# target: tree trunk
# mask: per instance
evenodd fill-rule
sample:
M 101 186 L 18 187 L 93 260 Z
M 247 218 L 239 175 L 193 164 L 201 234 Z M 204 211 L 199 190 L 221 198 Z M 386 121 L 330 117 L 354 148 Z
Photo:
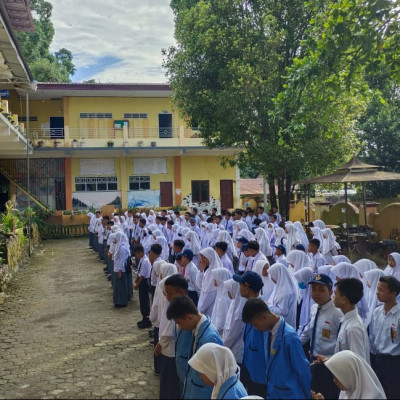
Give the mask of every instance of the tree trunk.
M 268 176 L 268 180 L 270 199 L 270 208 L 277 207 L 277 196 L 275 188 L 275 178 L 272 174 Z
M 290 203 L 292 192 L 292 179 L 290 175 L 284 173 L 278 177 L 278 188 L 279 206 L 279 210 L 282 216 L 283 221 L 287 221 L 291 218 L 289 217 L 290 211 Z

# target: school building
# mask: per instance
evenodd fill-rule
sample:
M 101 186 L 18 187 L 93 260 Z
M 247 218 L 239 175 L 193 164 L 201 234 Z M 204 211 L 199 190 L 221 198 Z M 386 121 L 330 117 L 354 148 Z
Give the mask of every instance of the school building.
M 193 206 L 201 209 L 214 207 L 225 209 L 240 206 L 240 185 L 238 168 L 223 168 L 220 164 L 222 156 L 235 157 L 233 149 L 207 149 L 203 146 L 201 134 L 196 127 L 188 127 L 171 102 L 172 92 L 168 84 L 92 84 L 70 83 L 38 83 L 36 91 L 29 93 L 29 117 L 26 112 L 25 94 L 17 89 L 10 92 L 8 106 L 13 113 L 18 115 L 18 121 L 26 126 L 28 117 L 33 148 L 30 158 L 30 192 L 34 201 L 53 210 L 69 210 L 76 208 L 100 207 L 107 204 L 114 204 L 115 208 Z M 0 159 L 1 180 L 9 182 L 9 196 L 15 194 L 20 207 L 27 203 L 27 159 L 16 156 Z

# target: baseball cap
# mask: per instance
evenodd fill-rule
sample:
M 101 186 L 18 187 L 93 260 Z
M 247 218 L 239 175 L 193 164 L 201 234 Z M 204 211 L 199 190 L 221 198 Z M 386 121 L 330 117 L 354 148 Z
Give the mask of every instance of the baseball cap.
M 190 217 L 189 222 L 196 222 L 196 219 L 195 218 L 191 218 Z
M 252 271 L 249 271 L 241 275 L 234 274 L 232 278 L 238 283 L 242 283 L 247 286 L 251 289 L 256 292 L 260 291 L 264 284 L 261 277 L 256 273 Z
M 329 286 L 329 288 L 331 288 L 333 287 L 333 283 L 330 277 L 324 274 L 316 274 L 315 276 L 314 274 L 313 280 L 309 282 L 309 284 L 313 283 L 317 283 Z
M 188 257 L 187 258 L 191 261 L 193 259 L 194 255 L 193 251 L 190 249 L 186 249 L 182 252 L 182 256 Z
M 248 244 L 246 243 L 245 242 L 242 246 L 241 251 L 242 249 L 242 252 L 246 251 L 248 248 Z
M 237 241 L 242 243 L 245 244 L 249 242 L 247 238 L 243 237 L 239 237 L 237 240 Z
M 280 250 L 286 255 L 286 249 L 284 245 L 281 244 L 275 247 Z

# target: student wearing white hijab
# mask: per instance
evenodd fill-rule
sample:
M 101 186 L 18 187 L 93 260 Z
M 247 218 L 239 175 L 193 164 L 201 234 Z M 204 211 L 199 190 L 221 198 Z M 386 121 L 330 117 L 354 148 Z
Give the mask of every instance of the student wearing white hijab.
M 307 235 L 304 230 L 302 225 L 301 222 L 297 221 L 292 224 L 295 226 L 299 234 L 300 239 L 301 243 L 304 247 L 306 250 L 308 247 L 308 245 L 309 241 Z
M 206 233 L 203 236 L 201 243 L 201 247 L 204 248 L 209 247 L 212 240 L 212 233 L 215 228 L 215 225 L 212 223 L 207 223 L 206 229 Z
M 315 226 L 310 228 L 314 238 L 319 240 L 320 242 L 320 246 L 319 251 L 322 252 L 324 239 L 323 237 L 322 230 L 319 228 Z
M 96 222 L 96 217 L 94 213 L 90 212 L 86 214 L 90 219 L 88 228 L 89 234 L 89 248 L 92 249 L 93 247 L 94 233 L 94 229 Z
M 269 272 L 271 279 L 275 284 L 274 289 L 267 303 L 271 311 L 274 313 L 284 317 L 286 322 L 296 330 L 296 323 L 297 305 L 301 298 L 299 288 L 296 280 L 293 275 L 285 265 L 278 263 L 276 263 L 269 268 Z
M 311 296 L 311 291 L 312 287 L 308 284 L 313 280 L 314 273 L 311 267 L 306 267 L 301 269 L 294 273 L 294 276 L 298 282 L 300 289 L 302 300 L 300 311 L 299 321 L 298 334 L 301 335 L 301 334 L 310 321 L 311 313 L 311 308 L 314 302 Z
M 364 296 L 366 301 L 368 305 L 368 313 L 366 321 L 364 326 L 368 327 L 371 321 L 372 316 L 376 308 L 383 304 L 378 300 L 376 293 L 378 284 L 380 278 L 385 275 L 384 271 L 377 269 L 372 269 L 365 272 L 363 276 L 363 280 L 365 284 L 364 289 L 365 287 L 365 292 Z
M 313 225 L 321 230 L 325 229 L 326 227 L 325 223 L 321 220 L 315 220 L 314 222 L 313 220 Z
M 253 234 L 246 228 L 247 229 L 244 229 L 240 230 L 238 236 L 237 234 L 237 239 L 244 237 L 245 238 L 249 241 L 253 240 L 255 239 Z
M 388 264 L 384 271 L 386 275 L 392 276 L 399 280 L 400 280 L 400 254 L 396 252 L 394 252 L 388 255 Z
M 275 240 L 276 238 L 275 233 L 275 229 L 273 224 L 272 223 L 268 223 L 265 228 L 265 231 L 270 242 L 270 245 L 273 246 L 275 245 Z
M 252 271 L 258 274 L 261 278 L 264 284 L 264 285 L 261 290 L 261 295 L 263 299 L 267 302 L 271 295 L 274 289 L 275 284 L 272 281 L 268 272 L 270 266 L 269 262 L 268 262 L 264 260 L 259 260 L 257 261 L 256 261 L 253 267 Z
M 202 248 L 197 233 L 193 231 L 191 231 L 187 233 L 187 238 L 186 236 L 188 246 L 185 248 L 193 251 L 194 257 L 192 261 L 193 261 L 198 268 L 199 264 L 199 254 Z
M 296 245 L 301 244 L 300 236 L 296 227 L 291 223 L 285 226 L 285 228 L 287 232 L 287 252 L 289 252 L 296 249 Z
M 217 293 L 217 289 L 214 285 L 213 277 L 212 276 L 211 271 L 218 268 L 223 268 L 220 258 L 213 248 L 207 247 L 200 252 L 200 270 L 197 275 L 196 280 L 196 285 L 200 288 L 200 292 L 198 306 L 199 312 L 211 317 Z
M 247 299 L 240 295 L 240 284 L 232 279 L 230 279 L 224 282 L 225 287 L 231 300 L 227 313 L 224 327 L 222 337 L 224 345 L 232 351 L 238 364 L 242 364 L 244 343 L 243 340 L 243 336 L 245 324 L 242 320 L 242 310 Z
M 276 248 L 278 245 L 282 245 L 286 247 L 284 248 L 287 248 L 287 237 L 286 233 L 283 228 L 277 227 L 279 228 L 275 228 L 275 241 L 274 243 Z
M 125 263 L 127 259 L 130 255 L 130 249 L 128 240 L 125 234 L 121 231 L 116 233 L 114 240 L 115 244 L 114 261 L 113 286 L 113 301 L 115 307 L 123 307 L 127 306 L 128 302 L 128 289 L 127 276 L 125 268 Z
M 358 269 L 360 275 L 360 279 L 361 279 L 365 282 L 364 278 L 364 274 L 368 271 L 375 269 L 378 269 L 378 267 L 374 261 L 367 259 L 361 259 L 352 264 Z
M 339 399 L 386 399 L 384 391 L 375 373 L 365 360 L 349 350 L 344 350 L 337 353 L 325 361 L 325 365 L 335 377 L 335 383 L 341 391 L 340 394 Z M 317 399 L 324 398 L 313 393 L 312 398 Z
M 248 394 L 238 378 L 239 368 L 232 353 L 229 348 L 213 343 L 206 343 L 198 350 L 189 361 L 189 365 L 195 370 L 199 372 L 201 378 L 206 385 L 214 387 L 210 399 L 239 399 Z
M 286 262 L 288 262 L 291 266 L 292 272 L 296 272 L 304 268 L 311 268 L 311 263 L 309 258 L 308 258 L 306 253 L 300 250 L 292 250 L 287 254 L 286 258 Z
M 218 268 L 211 271 L 211 274 L 214 281 L 214 285 L 217 289 L 217 293 L 215 301 L 216 306 L 213 307 L 213 311 L 211 316 L 211 320 L 214 325 L 220 334 L 221 336 L 222 334 L 225 323 L 227 314 L 229 307 L 231 301 L 228 295 L 224 282 L 231 279 L 231 273 L 225 268 Z
M 336 265 L 342 262 L 350 263 L 351 265 L 351 262 L 349 258 L 343 255 L 336 255 L 332 257 L 333 259 L 332 265 Z
M 232 238 L 235 244 L 239 236 L 239 232 L 244 229 L 247 229 L 247 224 L 243 221 L 237 220 L 239 221 L 234 221 L 234 226 Z
M 236 247 L 231 237 L 227 231 L 225 230 L 220 230 L 218 234 L 217 242 L 226 242 L 228 246 L 227 251 L 227 256 L 231 259 L 229 260 L 233 261 L 234 257 L 237 257 Z
M 340 245 L 336 242 L 336 237 L 330 228 L 326 228 L 322 230 L 323 239 L 321 252 L 327 263 L 332 263 L 333 259 L 332 257 L 338 255 L 338 250 L 340 249 Z
M 154 243 L 161 245 L 162 249 L 161 258 L 166 261 L 168 261 L 169 257 L 169 247 L 167 241 L 162 233 L 160 231 L 160 234 L 156 236 L 156 239 Z
M 273 253 L 273 250 L 270 244 L 270 241 L 264 229 L 260 228 L 256 228 L 255 231 L 255 238 L 259 244 L 260 247 L 260 251 L 268 258 L 268 257 L 272 257 Z

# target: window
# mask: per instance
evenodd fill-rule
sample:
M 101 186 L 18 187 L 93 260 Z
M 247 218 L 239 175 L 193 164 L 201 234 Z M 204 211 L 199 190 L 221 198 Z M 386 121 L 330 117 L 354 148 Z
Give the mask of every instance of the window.
M 150 176 L 130 176 L 129 179 L 129 190 L 150 190 Z
M 93 118 L 102 119 L 112 119 L 112 113 L 80 113 L 80 118 L 83 119 L 95 119 Z
M 75 187 L 77 192 L 103 191 L 114 191 L 118 190 L 118 186 L 117 177 L 75 177 Z
M 146 119 L 148 118 L 148 114 L 146 113 L 124 113 L 124 118 L 129 119 Z
M 208 203 L 209 201 L 209 181 L 192 181 L 192 202 L 200 203 L 204 202 Z

